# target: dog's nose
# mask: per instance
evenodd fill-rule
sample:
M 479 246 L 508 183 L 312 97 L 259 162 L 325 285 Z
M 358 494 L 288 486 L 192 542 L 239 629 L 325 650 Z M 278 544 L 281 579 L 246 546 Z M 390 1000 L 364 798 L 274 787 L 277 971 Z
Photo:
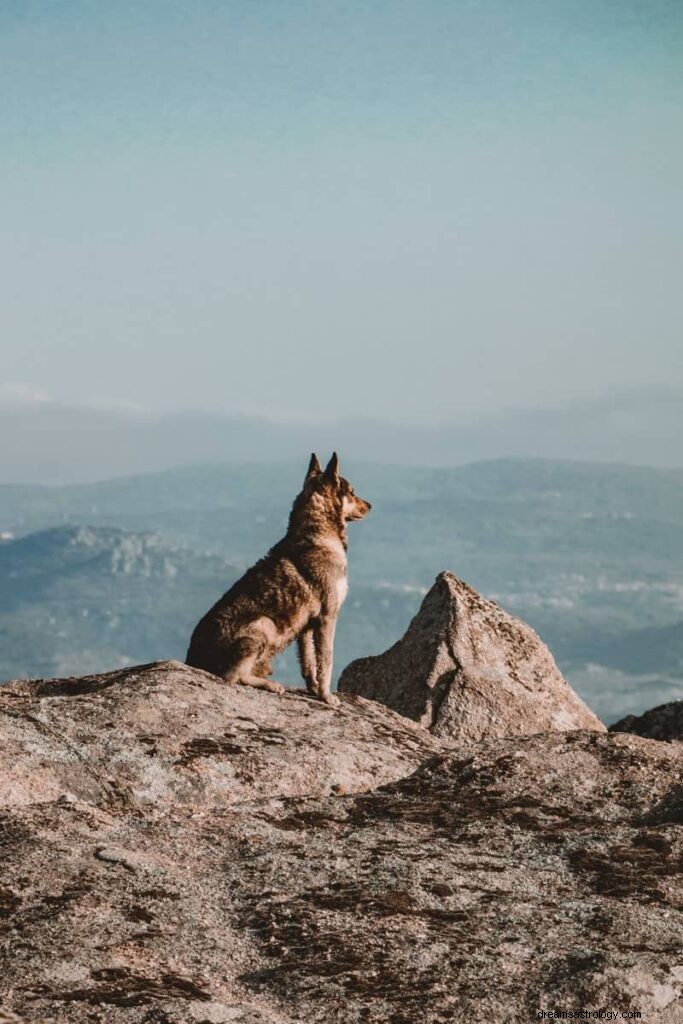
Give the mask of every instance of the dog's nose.
M 372 507 L 371 503 L 367 502 L 366 501 L 366 506 L 368 511 L 369 511 L 373 508 Z

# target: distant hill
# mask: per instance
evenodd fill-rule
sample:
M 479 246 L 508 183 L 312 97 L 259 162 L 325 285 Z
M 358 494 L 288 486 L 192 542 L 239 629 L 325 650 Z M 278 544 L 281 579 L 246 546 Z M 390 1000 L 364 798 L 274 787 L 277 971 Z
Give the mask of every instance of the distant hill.
M 628 673 L 641 674 L 656 672 L 674 675 L 683 680 L 683 620 L 669 626 L 659 627 L 651 627 L 625 632 L 615 637 L 587 636 L 581 653 L 587 661 L 598 663 Z M 580 653 L 578 649 L 573 652 L 574 658 Z
M 11 440 L 0 448 L 0 480 L 13 483 L 94 481 L 131 473 L 145 473 L 201 462 L 270 462 L 303 457 L 315 447 L 326 453 L 337 448 L 348 459 L 362 459 L 384 464 L 450 466 L 493 458 L 538 456 L 665 466 L 681 466 L 680 439 L 683 435 L 683 394 L 675 392 L 664 394 L 645 391 L 607 396 L 553 408 L 497 410 L 475 418 L 461 419 L 454 404 L 453 421 L 424 427 L 401 423 L 399 409 L 394 424 L 369 418 L 318 423 L 272 421 L 264 418 L 196 412 L 161 415 L 55 404 L 50 402 L 0 404 L 0 435 Z
M 62 527 L 34 534 L 0 546 L 0 673 L 3 678 L 93 671 L 105 664 L 118 667 L 170 652 L 182 658 L 191 627 L 206 604 L 207 593 L 215 593 L 219 577 L 233 579 L 239 570 L 233 565 L 173 545 L 152 534 L 130 534 L 118 529 Z
M 533 625 L 550 645 L 567 677 L 595 710 L 608 720 L 681 696 L 681 596 L 683 592 L 683 470 L 511 458 L 446 469 L 387 466 L 346 460 L 345 468 L 359 492 L 374 503 L 368 520 L 350 526 L 350 593 L 339 623 L 336 672 L 353 658 L 382 651 L 400 636 L 438 572 L 446 567 Z M 161 657 L 183 657 L 192 625 L 240 572 L 282 535 L 293 496 L 305 470 L 299 460 L 274 464 L 206 465 L 85 485 L 61 487 L 0 486 L 0 533 L 16 538 L 0 544 L 0 677 L 91 671 Z M 292 651 L 280 671 L 287 682 L 299 676 Z

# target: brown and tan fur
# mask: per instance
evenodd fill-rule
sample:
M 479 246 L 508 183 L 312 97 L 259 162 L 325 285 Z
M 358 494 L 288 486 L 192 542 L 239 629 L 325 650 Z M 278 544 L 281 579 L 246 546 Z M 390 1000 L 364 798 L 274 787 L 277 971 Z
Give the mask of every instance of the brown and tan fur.
M 282 694 L 284 687 L 268 677 L 272 671 L 272 659 L 296 638 L 302 674 L 309 692 L 334 707 L 339 699 L 331 693 L 334 634 L 339 611 L 347 591 L 347 521 L 363 519 L 372 506 L 356 495 L 348 481 L 340 477 L 336 452 L 323 472 L 316 455 L 312 455 L 302 491 L 294 501 L 286 535 L 227 592 L 199 622 L 192 635 L 186 662 L 230 681 Z

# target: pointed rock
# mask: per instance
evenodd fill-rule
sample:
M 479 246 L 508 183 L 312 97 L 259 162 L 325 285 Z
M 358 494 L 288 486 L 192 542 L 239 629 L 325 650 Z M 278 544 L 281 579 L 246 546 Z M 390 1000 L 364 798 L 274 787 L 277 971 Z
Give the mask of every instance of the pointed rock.
M 449 572 L 440 573 L 403 638 L 382 655 L 356 660 L 345 669 L 339 683 L 339 691 L 373 699 L 414 720 L 441 738 L 468 743 L 491 737 L 582 729 L 605 731 L 605 727 L 573 691 L 560 672 L 550 652 L 530 626 L 507 613 Z

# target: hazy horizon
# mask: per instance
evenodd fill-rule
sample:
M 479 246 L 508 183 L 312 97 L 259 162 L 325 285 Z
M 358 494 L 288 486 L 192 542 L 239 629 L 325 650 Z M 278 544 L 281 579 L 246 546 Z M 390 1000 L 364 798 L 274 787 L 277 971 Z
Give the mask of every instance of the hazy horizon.
M 641 390 L 544 408 L 492 409 L 487 415 L 455 417 L 435 425 L 356 417 L 284 419 L 184 410 L 162 414 L 126 407 L 103 406 L 95 404 L 66 405 L 22 395 L 0 402 L 0 432 L 8 441 L 0 449 L 0 483 L 82 483 L 201 464 L 260 463 L 306 460 L 311 450 L 339 452 L 345 464 L 362 462 L 388 466 L 455 466 L 494 459 L 531 458 L 581 462 L 614 463 L 675 469 L 683 468 L 680 443 L 683 432 L 683 391 Z
M 0 397 L 162 413 L 191 409 L 301 423 L 359 417 L 428 427 L 512 410 L 550 409 L 639 389 L 666 389 L 683 378 L 681 266 L 683 262 L 683 75 L 683 6 L 670 0 L 579 0 L 563 6 L 535 0 L 445 4 L 434 0 L 319 5 L 308 2 L 105 3 L 69 0 L 61 5 L 4 5 L 0 14 L 0 83 L 4 98 L 0 132 L 0 181 L 6 206 L 0 252 L 5 289 L 0 319 Z

